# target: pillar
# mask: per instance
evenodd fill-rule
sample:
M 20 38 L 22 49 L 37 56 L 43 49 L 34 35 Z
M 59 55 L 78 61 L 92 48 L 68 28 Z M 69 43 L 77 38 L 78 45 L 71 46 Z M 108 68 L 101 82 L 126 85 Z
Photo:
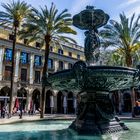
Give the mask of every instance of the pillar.
M 57 95 L 58 91 L 56 90 L 53 91 L 54 101 L 54 113 L 57 113 Z
M 68 63 L 66 62 L 64 62 L 64 69 L 68 69 Z
M 0 81 L 2 81 L 3 77 L 3 65 L 4 53 L 4 48 L 2 47 L 0 47 Z
M 132 117 L 135 117 L 134 111 L 135 103 L 136 102 L 135 99 L 135 90 L 133 86 L 131 89 L 131 96 L 132 108 Z
M 26 105 L 25 110 L 26 108 L 27 113 L 30 109 L 30 103 L 32 99 L 32 95 L 33 89 L 30 89 L 26 90 L 27 92 Z
M 33 72 L 34 64 L 34 54 L 31 54 L 30 57 L 30 68 L 29 81 L 30 84 L 33 84 L 34 80 L 34 70 Z
M 19 74 L 19 70 L 20 56 L 20 51 L 18 49 L 16 52 L 16 58 L 15 65 L 15 69 L 14 82 L 18 82 Z
M 59 68 L 59 65 L 57 60 L 54 60 L 54 65 L 55 71 L 56 73 Z
M 123 114 L 122 113 L 122 94 L 120 90 L 118 90 L 119 103 L 119 115 Z

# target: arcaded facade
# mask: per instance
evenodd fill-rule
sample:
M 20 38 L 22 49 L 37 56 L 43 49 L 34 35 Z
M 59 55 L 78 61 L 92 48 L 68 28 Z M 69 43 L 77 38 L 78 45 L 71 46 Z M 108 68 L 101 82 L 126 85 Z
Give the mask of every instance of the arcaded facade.
M 26 44 L 27 40 L 19 40 L 18 38 L 16 46 L 15 59 L 14 81 L 13 96 L 13 109 L 16 104 L 18 99 L 18 103 L 19 102 L 23 101 L 23 108 L 26 112 L 30 110 L 31 106 L 35 109 L 33 110 L 38 110 L 40 106 L 41 88 L 41 82 L 42 72 L 44 57 L 44 51 L 41 47 L 39 42 L 35 42 L 31 44 Z M 2 28 L 0 28 L 0 106 L 8 106 L 9 101 L 10 83 L 11 70 L 12 52 L 12 39 L 11 30 L 6 30 Z M 74 63 L 78 60 L 84 60 L 84 58 L 83 47 L 73 44 L 61 43 L 62 49 L 58 46 L 51 46 L 48 64 L 49 70 L 49 74 L 65 69 L 67 69 L 71 68 Z M 47 90 L 46 88 L 46 105 L 45 112 L 48 113 L 74 113 L 76 109 L 76 93 L 72 93 L 71 91 L 65 91 Z

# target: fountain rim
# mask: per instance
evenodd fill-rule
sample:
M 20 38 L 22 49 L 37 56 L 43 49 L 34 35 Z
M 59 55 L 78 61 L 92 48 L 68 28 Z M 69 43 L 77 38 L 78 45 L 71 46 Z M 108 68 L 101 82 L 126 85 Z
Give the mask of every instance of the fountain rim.
M 101 65 L 96 65 L 94 66 L 87 66 L 86 69 L 97 70 L 106 70 L 111 71 L 109 70 L 119 71 L 134 72 L 134 73 L 139 70 L 134 68 L 128 67 L 114 66 L 109 66 L 103 65 L 99 66 Z M 74 66 L 70 69 L 62 70 L 54 73 L 49 76 L 48 78 L 54 75 L 55 75 L 66 72 L 71 72 L 69 71 L 73 70 Z

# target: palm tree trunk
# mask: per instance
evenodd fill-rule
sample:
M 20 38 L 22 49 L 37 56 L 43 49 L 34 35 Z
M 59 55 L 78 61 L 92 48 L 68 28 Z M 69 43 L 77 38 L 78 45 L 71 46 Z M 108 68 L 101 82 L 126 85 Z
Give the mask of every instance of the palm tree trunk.
M 17 31 L 17 26 L 15 26 L 14 29 L 13 41 L 12 52 L 12 60 L 11 73 L 11 79 L 10 83 L 11 81 L 10 90 L 10 97 L 9 110 L 9 117 L 11 117 L 12 109 L 13 95 L 13 90 L 14 76 L 14 64 L 15 50 L 16 41 Z
M 49 53 L 50 49 L 49 51 L 49 46 L 51 39 L 50 35 L 46 35 L 45 38 L 45 44 L 46 42 L 45 51 L 45 59 L 43 68 L 42 81 L 42 92 L 41 97 L 42 95 L 41 100 L 42 100 L 41 103 L 41 111 L 40 118 L 44 118 L 45 106 L 46 95 L 45 90 L 45 83 L 47 79 L 48 73 L 47 75 L 48 71 L 48 63 Z
M 125 60 L 126 58 L 126 63 L 127 67 L 132 67 L 132 57 L 130 53 L 128 53 L 127 52 L 126 56 Z

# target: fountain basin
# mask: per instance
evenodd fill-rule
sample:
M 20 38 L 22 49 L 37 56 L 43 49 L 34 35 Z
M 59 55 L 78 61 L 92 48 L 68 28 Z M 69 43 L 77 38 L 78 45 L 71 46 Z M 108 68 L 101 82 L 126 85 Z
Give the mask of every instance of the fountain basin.
M 113 105 L 109 95 L 110 91 L 129 88 L 136 86 L 139 84 L 139 70 L 124 67 L 102 66 L 86 66 L 86 63 L 82 61 L 77 61 L 74 65 L 72 69 L 66 70 L 52 74 L 48 79 L 47 83 L 51 84 L 52 88 L 59 90 L 67 90 L 75 92 L 78 92 L 79 99 L 78 100 L 77 113 L 77 117 L 75 121 L 70 125 L 70 128 L 82 135 L 98 135 L 106 133 L 111 133 L 124 130 L 128 130 L 127 126 L 123 123 L 116 117 L 115 118 L 115 113 Z
M 125 132 L 120 132 L 107 135 L 97 136 L 85 136 L 77 135 L 77 133 L 74 133 L 68 129 L 67 129 L 71 123 L 71 121 L 40 121 L 36 122 L 20 123 L 13 124 L 1 125 L 0 130 L 0 140 L 26 140 L 47 140 L 45 139 L 54 140 L 77 140 L 119 140 L 130 140 L 134 139 L 135 140 L 139 140 L 140 138 L 140 121 L 127 121 L 126 124 L 130 127 L 130 131 Z
M 103 66 L 89 66 L 87 67 L 85 63 L 82 61 L 80 61 L 76 63 L 75 64 L 72 69 L 64 70 L 53 74 L 48 78 L 48 82 L 51 84 L 52 88 L 59 90 L 66 90 L 66 89 L 74 92 L 89 91 L 107 91 L 107 92 L 120 89 L 125 89 L 133 86 L 137 86 L 139 83 L 138 69 L 134 69 L 125 67 Z

